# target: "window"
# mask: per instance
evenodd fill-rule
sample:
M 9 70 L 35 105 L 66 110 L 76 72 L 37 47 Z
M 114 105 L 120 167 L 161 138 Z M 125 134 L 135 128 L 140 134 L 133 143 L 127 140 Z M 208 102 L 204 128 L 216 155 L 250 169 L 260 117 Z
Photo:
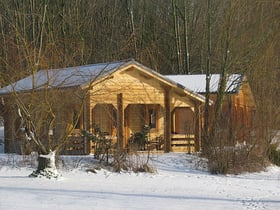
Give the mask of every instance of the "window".
M 79 115 L 78 111 L 74 110 L 73 109 L 72 118 L 72 125 L 75 125 L 75 129 L 80 129 L 81 128 L 81 124 L 80 119 L 78 115 Z
M 156 116 L 156 109 L 154 108 L 149 108 L 148 111 L 148 123 L 150 128 L 156 128 L 157 124 L 156 121 L 157 123 Z
M 116 109 L 112 108 L 112 117 L 113 127 L 116 128 L 117 126 L 117 113 Z

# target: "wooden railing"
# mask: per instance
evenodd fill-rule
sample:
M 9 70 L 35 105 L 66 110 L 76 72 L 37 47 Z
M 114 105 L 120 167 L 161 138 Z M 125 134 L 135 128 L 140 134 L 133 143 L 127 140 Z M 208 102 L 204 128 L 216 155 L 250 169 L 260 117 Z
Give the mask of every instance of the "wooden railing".
M 69 139 L 66 145 L 64 150 L 63 150 L 62 154 L 69 155 L 84 155 L 85 153 L 85 140 L 80 131 L 81 130 L 75 129 L 69 137 Z
M 153 151 L 160 151 L 164 149 L 164 140 L 162 136 L 156 136 L 155 138 L 151 139 L 146 142 L 146 150 Z
M 195 139 L 194 135 L 178 134 L 171 134 L 171 150 L 174 152 L 184 152 L 193 153 L 195 150 Z
M 194 135 L 178 134 L 171 134 L 171 151 L 174 152 L 184 152 L 191 153 L 195 152 L 195 139 Z M 80 134 L 79 134 L 75 132 L 68 138 L 70 138 L 63 152 L 63 154 L 68 155 L 81 155 L 86 154 L 85 147 L 85 141 L 84 137 Z M 164 148 L 164 141 L 162 137 L 157 137 L 155 138 L 150 140 L 145 143 L 144 151 L 145 150 L 151 150 L 149 151 L 158 150 L 156 151 L 165 149 Z M 91 144 L 92 148 L 90 148 L 91 152 L 95 151 L 94 150 L 94 144 Z

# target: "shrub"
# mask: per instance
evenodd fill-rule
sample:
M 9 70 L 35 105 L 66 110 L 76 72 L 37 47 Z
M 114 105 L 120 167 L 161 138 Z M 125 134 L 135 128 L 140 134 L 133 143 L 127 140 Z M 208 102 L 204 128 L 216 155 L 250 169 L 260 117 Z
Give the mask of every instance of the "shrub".
M 216 148 L 212 149 L 208 157 L 208 169 L 210 173 L 215 174 L 238 174 L 244 172 L 253 172 L 262 170 L 266 165 L 266 159 L 262 156 L 262 152 L 255 148 L 249 145 L 245 145 L 241 147 L 232 146 L 234 147 L 228 147 Z
M 275 144 L 272 144 L 271 146 L 270 144 L 269 153 L 269 160 L 274 164 L 278 166 L 280 166 L 280 152 L 278 149 L 277 151 L 277 146 L 279 145 Z

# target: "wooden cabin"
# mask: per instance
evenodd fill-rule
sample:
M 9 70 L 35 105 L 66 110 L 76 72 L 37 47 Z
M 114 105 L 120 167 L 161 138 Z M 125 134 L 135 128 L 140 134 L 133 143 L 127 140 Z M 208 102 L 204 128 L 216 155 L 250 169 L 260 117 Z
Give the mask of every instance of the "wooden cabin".
M 226 91 L 225 89 L 226 95 L 223 102 L 222 111 L 222 119 L 220 123 L 220 130 L 224 129 L 226 133 L 231 132 L 230 134 L 233 138 L 235 142 L 232 143 L 248 141 L 252 136 L 253 120 L 256 109 L 255 101 L 246 76 L 239 74 L 232 74 L 227 77 Z M 167 75 L 166 77 L 190 90 L 202 95 L 206 95 L 206 75 L 202 74 L 197 75 Z M 220 74 L 211 74 L 210 77 L 210 98 L 213 102 L 213 104 L 210 108 L 210 121 L 213 120 L 214 110 L 214 105 L 217 98 L 218 86 L 219 88 Z
M 200 150 L 203 120 L 203 110 L 205 99 L 205 75 L 162 75 L 133 60 L 108 63 L 104 63 L 73 67 L 59 69 L 41 70 L 36 73 L 0 90 L 0 95 L 4 101 L 3 111 L 5 132 L 5 153 L 25 153 L 29 144 L 23 135 L 18 115 L 15 94 L 28 106 L 34 106 L 33 113 L 37 120 L 45 123 L 38 123 L 37 130 L 39 137 L 46 144 L 53 144 L 64 135 L 66 130 L 71 126 L 75 129 L 69 136 L 70 140 L 63 152 L 65 154 L 89 154 L 94 152 L 95 145 L 81 134 L 85 131 L 90 134 L 94 133 L 97 127 L 101 130 L 105 137 L 124 149 L 143 132 L 148 130 L 146 141 L 137 148 L 141 150 L 154 150 L 168 152 L 192 152 Z M 255 103 L 246 76 L 234 74 L 228 77 L 226 96 L 223 108 L 224 119 L 230 119 L 232 130 L 243 130 L 236 133 L 238 140 L 242 141 L 242 134 L 244 137 L 244 127 L 251 128 L 255 107 Z M 211 78 L 210 85 L 211 99 L 215 103 L 220 76 L 213 74 Z M 50 130 L 46 129 L 48 114 L 41 111 L 45 109 L 46 104 L 51 107 L 55 118 L 53 126 Z M 72 120 L 79 116 L 77 123 Z M 46 101 L 46 94 L 48 98 L 47 103 L 41 103 Z M 81 105 L 82 109 L 81 115 L 79 112 Z
M 5 136 L 5 152 L 10 153 L 14 152 L 21 153 L 28 142 L 23 140 L 15 100 L 14 93 L 21 97 L 23 102 L 31 106 L 35 105 L 34 114 L 43 120 L 45 116 L 43 112 L 39 113 L 41 104 L 47 93 L 50 97 L 48 104 L 52 106 L 52 110 L 56 116 L 52 130 L 46 130 L 43 124 L 37 129 L 41 139 L 46 139 L 46 143 L 53 143 L 63 135 L 68 126 L 74 126 L 76 130 L 69 136 L 70 140 L 63 154 L 88 154 L 93 152 L 94 146 L 92 142 L 86 140 L 81 134 L 83 129 L 92 134 L 97 125 L 106 136 L 121 147 L 126 148 L 135 134 L 143 132 L 144 127 L 148 127 L 148 139 L 140 150 L 159 150 L 167 152 L 174 151 L 192 152 L 200 150 L 202 117 L 201 110 L 205 100 L 203 96 L 188 89 L 173 80 L 154 71 L 133 60 L 105 63 L 59 69 L 41 70 L 34 75 L 25 78 L 0 90 L 0 94 L 5 102 L 4 110 Z M 73 118 L 76 118 L 81 103 L 83 108 L 77 124 L 73 125 Z

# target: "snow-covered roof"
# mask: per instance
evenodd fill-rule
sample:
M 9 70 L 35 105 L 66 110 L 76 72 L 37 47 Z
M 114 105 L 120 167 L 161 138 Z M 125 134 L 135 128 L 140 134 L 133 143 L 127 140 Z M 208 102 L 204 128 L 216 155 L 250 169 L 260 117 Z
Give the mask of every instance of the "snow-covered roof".
M 0 94 L 5 94 L 10 93 L 14 91 L 17 92 L 28 91 L 34 89 L 39 90 L 46 87 L 50 88 L 54 87 L 58 88 L 73 87 L 83 85 L 100 78 L 105 76 L 113 72 L 126 63 L 125 61 L 117 61 L 119 62 L 107 63 L 91 64 L 89 65 L 72 67 L 57 69 L 40 70 L 35 74 L 22 79 L 4 88 L 0 89 Z
M 155 71 L 143 65 L 132 59 L 133 60 L 120 61 L 108 63 L 90 64 L 90 65 L 71 67 L 56 69 L 40 70 L 35 75 L 31 75 L 1 89 L 0 90 L 0 95 L 4 95 L 13 92 L 26 92 L 32 90 L 38 90 L 46 88 L 62 88 L 82 86 L 86 85 L 93 81 L 103 78 L 111 74 L 120 69 L 122 69 L 129 65 L 133 64 L 143 70 L 151 76 L 155 77 L 161 81 L 179 88 L 183 89 L 189 95 L 201 101 L 205 100 L 204 96 L 197 93 L 175 81 L 166 77 Z
M 201 93 L 202 94 L 206 92 L 206 75 L 204 74 L 199 74 L 195 75 L 165 75 L 165 77 L 185 87 L 186 88 L 191 90 L 197 93 Z M 229 93 L 234 93 L 238 92 L 241 85 L 242 79 L 242 75 L 238 74 L 232 74 L 228 76 L 226 88 L 226 92 Z M 218 90 L 219 83 L 220 79 L 220 74 L 211 74 L 210 77 L 210 92 L 215 94 Z

